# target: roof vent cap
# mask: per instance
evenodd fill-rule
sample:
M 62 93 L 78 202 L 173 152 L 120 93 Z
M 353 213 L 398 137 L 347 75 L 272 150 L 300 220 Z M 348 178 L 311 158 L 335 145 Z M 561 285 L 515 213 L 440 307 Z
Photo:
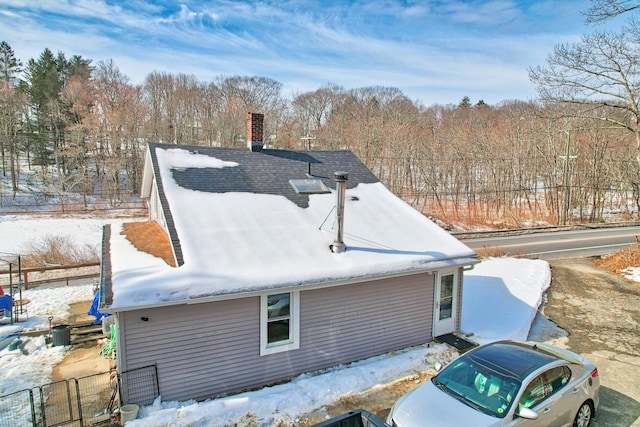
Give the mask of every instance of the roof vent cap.
M 342 253 L 346 251 L 346 246 L 343 241 L 344 215 L 346 184 L 348 177 L 348 172 L 334 172 L 334 178 L 336 182 L 337 198 L 336 203 L 336 228 L 334 241 L 330 246 L 331 251 L 335 253 Z

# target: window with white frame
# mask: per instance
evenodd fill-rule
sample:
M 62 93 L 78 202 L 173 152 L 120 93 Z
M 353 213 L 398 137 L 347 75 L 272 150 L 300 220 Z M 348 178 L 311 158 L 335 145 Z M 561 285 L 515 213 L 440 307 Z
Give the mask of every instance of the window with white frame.
M 262 295 L 260 299 L 261 303 L 261 331 L 260 336 L 261 342 L 260 355 L 266 355 L 286 351 L 299 349 L 299 292 L 278 292 L 280 293 L 266 294 Z

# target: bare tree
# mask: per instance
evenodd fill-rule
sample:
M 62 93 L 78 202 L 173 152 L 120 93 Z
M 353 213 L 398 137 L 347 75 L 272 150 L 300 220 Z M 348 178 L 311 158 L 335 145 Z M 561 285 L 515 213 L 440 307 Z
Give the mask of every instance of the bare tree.
M 203 84 L 201 91 L 201 97 L 199 100 L 198 106 L 200 117 L 202 143 L 209 146 L 220 145 L 219 130 L 217 119 L 221 106 L 222 101 L 217 86 L 213 83 Z
M 175 95 L 175 77 L 169 73 L 155 71 L 148 75 L 145 81 L 144 88 L 150 115 L 147 125 L 148 127 L 147 134 L 150 140 L 168 143 L 177 143 L 176 126 L 176 103 L 174 99 Z
M 245 114 L 249 111 L 262 112 L 265 116 L 264 138 L 269 138 L 278 134 L 278 129 L 283 121 L 283 115 L 286 109 L 286 104 L 281 94 L 282 84 L 272 79 L 255 76 L 234 76 L 232 77 L 220 77 L 215 81 L 220 103 L 220 111 L 219 118 L 224 125 L 220 128 L 225 130 L 221 135 L 220 142 L 226 146 L 236 146 L 243 144 L 246 131 Z
M 87 206 L 87 195 L 91 193 L 92 185 L 90 178 L 90 169 L 92 146 L 92 111 L 95 100 L 94 84 L 88 79 L 81 76 L 73 76 L 63 88 L 60 95 L 60 103 L 66 107 L 68 122 L 64 146 L 59 148 L 61 157 L 65 159 L 63 172 L 58 175 L 58 184 L 56 190 L 59 196 L 64 212 L 64 198 L 67 192 L 76 191 L 81 192 L 83 196 L 85 207 Z
M 557 46 L 545 66 L 528 70 L 544 102 L 506 102 L 491 106 L 465 97 L 459 104 L 425 107 L 407 98 L 399 89 L 375 86 L 348 90 L 332 84 L 284 100 L 279 82 L 259 77 L 220 77 L 204 84 L 192 76 L 154 72 L 147 77 L 144 86 L 132 85 L 111 61 L 98 63 L 95 71 L 80 57 L 64 62 L 50 53 L 29 62 L 25 76 L 31 98 L 24 102 L 4 85 L 0 91 L 0 131 L 12 165 L 20 154 L 29 158 L 30 146 L 41 137 L 45 156 L 55 141 L 58 154 L 65 160 L 58 171 L 48 167 L 42 169 L 59 184 L 54 189 L 67 210 L 69 205 L 68 191 L 95 192 L 116 205 L 138 188 L 144 144 L 149 141 L 199 145 L 244 146 L 246 111 L 265 113 L 265 142 L 275 148 L 301 148 L 301 138 L 311 135 L 314 149 L 352 149 L 390 189 L 425 213 L 445 220 L 454 217 L 484 225 L 501 226 L 556 222 L 601 220 L 605 207 L 624 209 L 630 198 L 640 207 L 640 172 L 639 90 L 640 31 L 632 20 L 621 34 L 601 32 L 586 37 L 578 44 Z M 45 127 L 43 132 L 23 132 L 29 121 Z M 57 125 L 63 126 L 60 139 L 50 131 Z
M 640 2 L 632 0 L 591 0 L 591 7 L 584 13 L 587 23 L 600 23 L 614 18 L 620 15 L 640 9 Z
M 600 32 L 585 36 L 580 43 L 556 46 L 553 53 L 547 59 L 546 67 L 529 68 L 529 77 L 536 84 L 541 98 L 546 101 L 558 102 L 579 107 L 576 116 L 606 123 L 610 126 L 626 130 L 635 140 L 637 163 L 640 171 L 640 43 L 640 26 L 632 24 L 620 33 Z
M 297 124 L 296 140 L 301 137 L 311 133 L 315 147 L 322 149 L 342 149 L 349 145 L 345 132 L 348 119 L 345 107 L 348 95 L 343 87 L 333 84 L 328 84 L 313 92 L 309 92 L 301 97 L 296 97 L 292 104 L 293 116 Z
M 202 97 L 203 90 L 202 86 L 194 75 L 178 74 L 175 79 L 175 92 L 172 100 L 175 104 L 172 109 L 175 113 L 174 133 L 176 142 L 180 144 L 198 145 L 200 141 L 201 118 L 199 101 Z
M 95 75 L 95 95 L 94 122 L 96 139 L 95 144 L 95 150 L 96 172 L 105 192 L 109 194 L 111 204 L 120 203 L 123 184 L 121 175 L 123 171 L 129 179 L 130 189 L 136 189 L 138 184 L 142 166 L 142 155 L 144 135 L 144 125 L 147 109 L 143 100 L 142 88 L 131 84 L 126 76 L 121 73 L 112 60 L 105 62 L 99 62 Z M 153 122 L 154 116 L 148 119 Z
M 308 136 L 312 135 L 317 138 L 318 134 L 321 130 L 331 112 L 336 100 L 335 94 L 344 91 L 338 85 L 330 84 L 311 92 L 307 92 L 294 95 L 292 102 L 293 118 L 295 120 L 298 130 L 298 136 Z

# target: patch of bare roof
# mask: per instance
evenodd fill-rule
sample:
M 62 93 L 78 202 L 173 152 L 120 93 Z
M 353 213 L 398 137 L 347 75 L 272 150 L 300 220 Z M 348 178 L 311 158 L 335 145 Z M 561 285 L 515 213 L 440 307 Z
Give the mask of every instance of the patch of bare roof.
M 170 266 L 175 267 L 176 263 L 168 235 L 164 231 L 156 221 L 145 221 L 143 222 L 135 222 L 123 224 L 123 231 L 121 232 L 133 245 L 137 249 L 155 256 L 162 259 Z

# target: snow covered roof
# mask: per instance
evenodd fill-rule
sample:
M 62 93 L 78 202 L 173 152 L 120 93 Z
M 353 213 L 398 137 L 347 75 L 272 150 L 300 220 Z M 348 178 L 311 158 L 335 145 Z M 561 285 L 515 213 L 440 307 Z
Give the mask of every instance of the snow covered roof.
M 112 294 L 111 310 L 199 299 L 207 299 L 270 289 L 312 286 L 368 280 L 388 276 L 476 263 L 476 253 L 393 194 L 349 151 L 307 151 L 263 150 L 259 152 L 240 149 L 149 144 L 142 196 L 152 195 L 150 186 L 157 182 L 160 201 L 179 267 L 170 267 L 161 259 L 136 249 L 118 229 L 112 229 L 105 250 L 109 268 Z M 344 253 L 333 253 L 329 248 L 334 240 L 336 187 L 333 177 L 336 171 L 348 172 L 344 216 Z M 309 172 L 331 189 L 331 193 L 303 195 L 296 193 L 288 180 L 306 178 Z

